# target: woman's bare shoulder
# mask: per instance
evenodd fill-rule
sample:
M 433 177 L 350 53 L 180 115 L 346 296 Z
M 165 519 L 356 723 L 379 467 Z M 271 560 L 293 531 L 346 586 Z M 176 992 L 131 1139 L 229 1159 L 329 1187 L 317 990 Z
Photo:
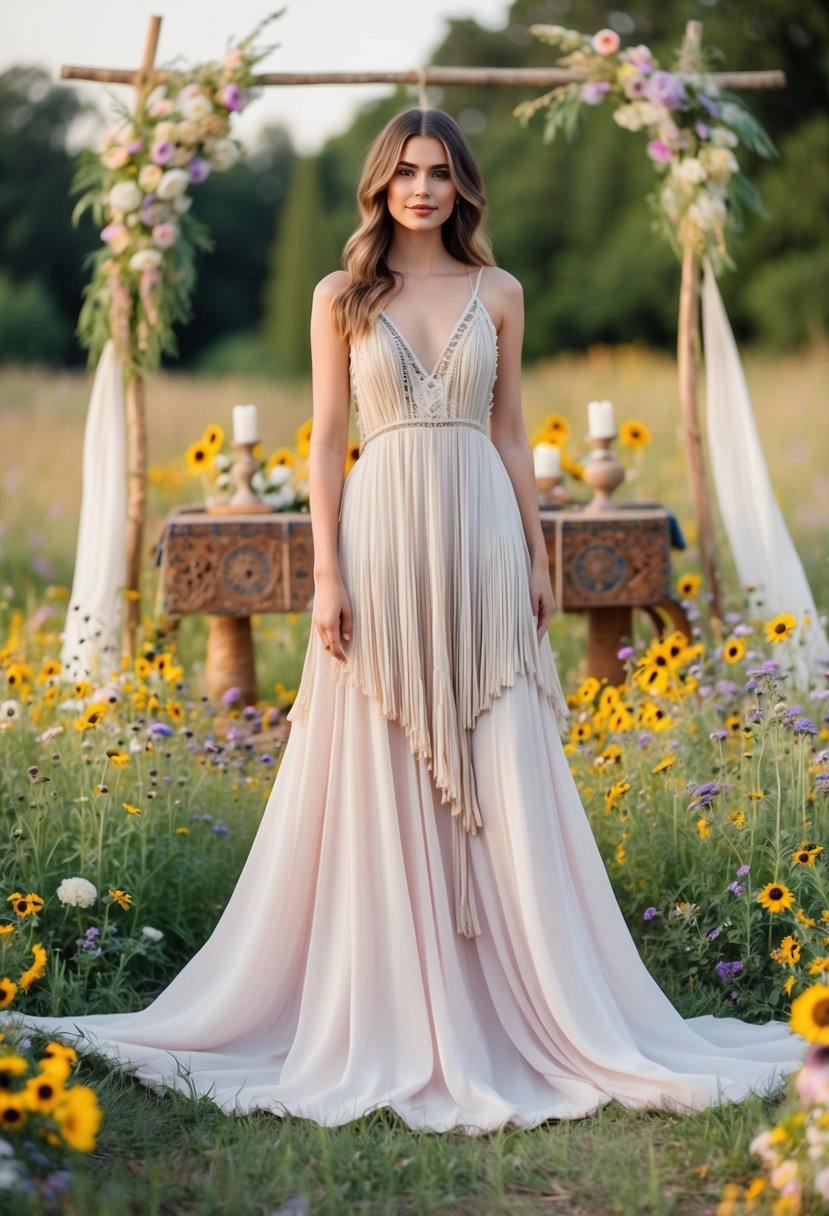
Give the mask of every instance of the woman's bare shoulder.
M 328 274 L 318 282 L 314 290 L 315 299 L 329 303 L 350 283 L 351 279 L 347 271 L 343 270 L 338 270 Z
M 523 288 L 518 279 L 507 271 L 497 266 L 485 268 L 481 278 L 480 293 L 482 300 L 499 332 L 505 317 L 520 312 L 523 308 Z

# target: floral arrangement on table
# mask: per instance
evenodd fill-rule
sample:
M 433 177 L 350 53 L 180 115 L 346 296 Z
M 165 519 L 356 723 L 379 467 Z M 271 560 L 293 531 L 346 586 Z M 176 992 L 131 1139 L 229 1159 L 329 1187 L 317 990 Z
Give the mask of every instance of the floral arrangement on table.
M 68 1083 L 77 1058 L 75 1049 L 57 1042 L 48 1042 L 39 1057 L 35 1058 L 28 1041 L 18 1031 L 0 1035 L 0 1190 L 21 1199 L 36 1196 L 37 1210 L 52 1210 L 51 1204 L 63 1206 L 69 1202 L 71 1152 L 89 1153 L 94 1149 L 102 1114 L 95 1091 L 87 1086 Z
M 558 455 L 549 466 L 581 483 L 584 478 L 583 454 L 577 449 L 575 453 L 569 447 L 572 434 L 571 426 L 567 419 L 559 413 L 553 413 L 546 416 L 541 424 L 533 433 L 530 441 L 533 448 L 537 473 L 544 468 L 544 457 L 539 455 L 538 449 L 556 448 Z M 633 417 L 620 423 L 618 429 L 618 441 L 633 457 L 631 463 L 625 465 L 627 479 L 632 480 L 637 474 L 643 453 L 652 441 L 652 435 L 647 425 Z M 611 403 L 601 403 L 606 406 Z
M 82 194 L 74 213 L 75 222 L 88 208 L 99 226 L 103 247 L 91 255 L 92 275 L 86 290 L 78 327 L 78 336 L 96 362 L 107 340 L 112 338 L 128 374 L 157 368 L 163 353 L 175 353 L 175 325 L 189 318 L 194 285 L 196 251 L 211 248 L 208 230 L 191 215 L 192 191 L 212 173 L 229 170 L 239 159 L 239 144 L 230 137 L 232 116 L 242 112 L 252 97 L 253 69 L 274 47 L 256 45 L 262 32 L 280 13 L 267 16 L 247 37 L 229 47 L 222 62 L 211 62 L 189 69 L 171 69 L 147 95 L 140 93 L 135 113 L 122 106 L 119 121 L 108 130 L 101 151 L 86 150 L 81 156 L 73 188 Z
M 559 65 L 584 73 L 584 79 L 554 88 L 542 96 L 520 104 L 514 112 L 524 123 L 541 110 L 546 111 L 545 139 L 552 140 L 559 131 L 572 138 L 587 107 L 597 107 L 607 102 L 613 106 L 613 120 L 625 130 L 648 133 L 647 153 L 662 182 L 649 198 L 658 226 L 678 253 L 688 247 L 710 258 L 715 267 L 732 264 L 729 254 L 730 236 L 740 228 L 745 209 L 760 210 L 757 192 L 741 172 L 735 150 L 741 144 L 766 159 L 776 154 L 768 136 L 736 95 L 723 91 L 704 69 L 700 55 L 690 68 L 684 56 L 672 71 L 664 70 L 648 46 L 640 45 L 621 49 L 619 34 L 604 28 L 591 37 L 558 25 L 533 25 L 530 32 L 559 51 Z
M 295 432 L 294 447 L 278 447 L 266 456 L 260 442 L 252 449 L 259 466 L 251 479 L 251 489 L 275 511 L 307 511 L 309 507 L 308 465 L 312 419 L 307 419 Z M 230 500 L 234 489 L 231 473 L 234 457 L 225 445 L 224 429 L 216 423 L 205 428 L 202 438 L 188 446 L 184 456 L 189 474 L 201 479 L 205 503 L 218 503 Z M 346 449 L 345 475 L 349 473 L 359 456 L 359 443 L 351 442 Z

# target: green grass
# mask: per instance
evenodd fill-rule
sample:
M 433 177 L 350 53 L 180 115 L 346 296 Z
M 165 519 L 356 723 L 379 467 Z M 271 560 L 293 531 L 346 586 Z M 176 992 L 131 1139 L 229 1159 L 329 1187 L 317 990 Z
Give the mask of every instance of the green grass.
M 77 1079 L 95 1085 L 107 1114 L 104 1130 L 94 1154 L 77 1171 L 72 1193 L 76 1216 L 214 1216 L 269 1216 L 293 1200 L 304 1200 L 312 1216 L 343 1216 L 353 1213 L 392 1216 L 426 1216 L 446 1212 L 472 1216 L 548 1216 L 551 1212 L 569 1216 L 701 1216 L 713 1212 L 725 1181 L 750 1177 L 753 1167 L 745 1147 L 774 1105 L 757 1098 L 683 1117 L 660 1112 L 628 1110 L 613 1102 L 583 1120 L 552 1122 L 532 1130 L 510 1129 L 474 1138 L 457 1133 L 437 1134 L 410 1131 L 394 1113 L 382 1109 L 340 1128 L 326 1128 L 294 1118 L 278 1119 L 264 1112 L 242 1117 L 222 1115 L 208 1100 L 192 1101 L 178 1094 L 159 1095 L 93 1061 L 83 1061 Z

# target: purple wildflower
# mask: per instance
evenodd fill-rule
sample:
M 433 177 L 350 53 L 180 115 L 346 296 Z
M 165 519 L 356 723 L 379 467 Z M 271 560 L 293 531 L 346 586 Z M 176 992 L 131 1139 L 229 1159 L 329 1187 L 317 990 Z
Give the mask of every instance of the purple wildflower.
M 735 881 L 734 881 L 727 886 L 728 891 L 735 895 L 739 895 L 743 893 L 744 889 L 742 885 Z
M 794 733 L 801 735 L 814 735 L 818 733 L 817 727 L 813 721 L 807 717 L 799 717 L 794 724 Z
M 230 111 L 237 112 L 243 110 L 245 103 L 245 98 L 239 86 L 233 82 L 229 82 L 224 88 L 221 95 L 221 103 Z
M 829 772 L 824 772 L 816 775 L 816 785 L 819 791 L 825 793 L 829 793 Z
M 750 865 L 744 863 L 737 871 L 737 876 L 742 877 L 748 874 L 750 870 Z
M 172 159 L 176 151 L 176 146 L 172 141 L 164 140 L 154 145 L 151 150 L 151 159 L 157 165 L 162 166 L 168 164 Z
M 707 932 L 707 936 L 709 940 L 714 940 L 721 934 L 722 930 L 722 926 L 719 926 Z
M 260 762 L 266 765 L 272 765 L 276 763 L 276 758 L 272 755 L 268 753 L 263 753 L 260 757 Z
M 648 921 L 658 915 L 658 909 L 653 906 L 649 906 L 643 914 L 643 920 Z
M 725 728 L 710 732 L 709 737 L 712 740 L 723 740 L 728 738 L 729 733 Z
M 230 686 L 222 695 L 221 700 L 224 705 L 232 705 L 241 700 L 241 690 L 235 686 Z
M 680 108 L 685 99 L 685 85 L 681 78 L 669 72 L 660 70 L 654 73 L 648 81 L 645 91 L 645 95 L 651 102 L 664 105 L 670 109 Z
M 190 161 L 187 167 L 191 180 L 195 184 L 199 184 L 205 180 L 209 176 L 211 167 L 208 161 L 203 158 L 197 157 L 193 157 Z
M 738 973 L 743 970 L 743 963 L 737 959 L 733 961 L 722 961 L 716 964 L 716 970 L 719 978 L 724 980 L 733 978 Z
M 715 690 L 718 696 L 725 697 L 735 697 L 739 695 L 741 691 L 740 687 L 736 682 L 725 679 L 721 679 L 716 682 L 715 686 Z
M 628 646 L 623 646 L 617 653 L 617 658 L 621 661 L 627 661 L 633 658 L 635 653 L 632 647 Z
M 750 679 L 745 684 L 743 689 L 747 692 L 754 692 L 761 691 L 759 683 L 756 679 Z
M 606 81 L 588 81 L 581 86 L 580 93 L 581 99 L 587 104 L 593 106 L 599 105 L 602 101 L 604 97 L 610 89 L 610 83 Z
M 653 738 L 652 734 L 647 731 L 643 730 L 639 732 L 638 743 L 638 747 L 643 750 L 650 746 Z
M 155 722 L 149 728 L 149 734 L 158 737 L 167 737 L 173 735 L 173 731 L 171 727 L 165 723 Z
M 710 135 L 710 129 L 708 125 L 702 122 L 698 121 L 695 124 L 695 131 L 699 138 L 706 141 Z
M 222 823 L 215 823 L 211 828 L 212 832 L 218 835 L 227 835 L 230 829 L 226 825 Z

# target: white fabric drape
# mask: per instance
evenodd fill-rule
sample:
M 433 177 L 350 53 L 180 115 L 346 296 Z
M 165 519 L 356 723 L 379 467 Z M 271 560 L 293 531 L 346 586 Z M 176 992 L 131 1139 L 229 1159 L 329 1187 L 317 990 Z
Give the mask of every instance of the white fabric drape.
M 765 620 L 785 611 L 797 616 L 799 624 L 791 640 L 781 645 L 781 657 L 792 669 L 798 685 L 804 688 L 815 682 L 818 664 L 829 662 L 829 643 L 821 625 L 810 586 L 774 494 L 754 420 L 751 401 L 739 355 L 710 261 L 704 260 L 702 307 L 707 393 L 707 427 L 711 466 L 719 507 L 742 587 L 748 591 L 753 613 Z
M 73 679 L 104 680 L 117 667 L 120 656 L 119 632 L 125 565 L 125 531 L 126 497 L 125 455 L 126 446 L 123 365 L 116 356 L 114 344 L 110 340 L 105 346 L 96 371 L 85 428 L 83 452 L 83 488 L 73 585 L 64 629 L 61 656 L 64 676 Z

